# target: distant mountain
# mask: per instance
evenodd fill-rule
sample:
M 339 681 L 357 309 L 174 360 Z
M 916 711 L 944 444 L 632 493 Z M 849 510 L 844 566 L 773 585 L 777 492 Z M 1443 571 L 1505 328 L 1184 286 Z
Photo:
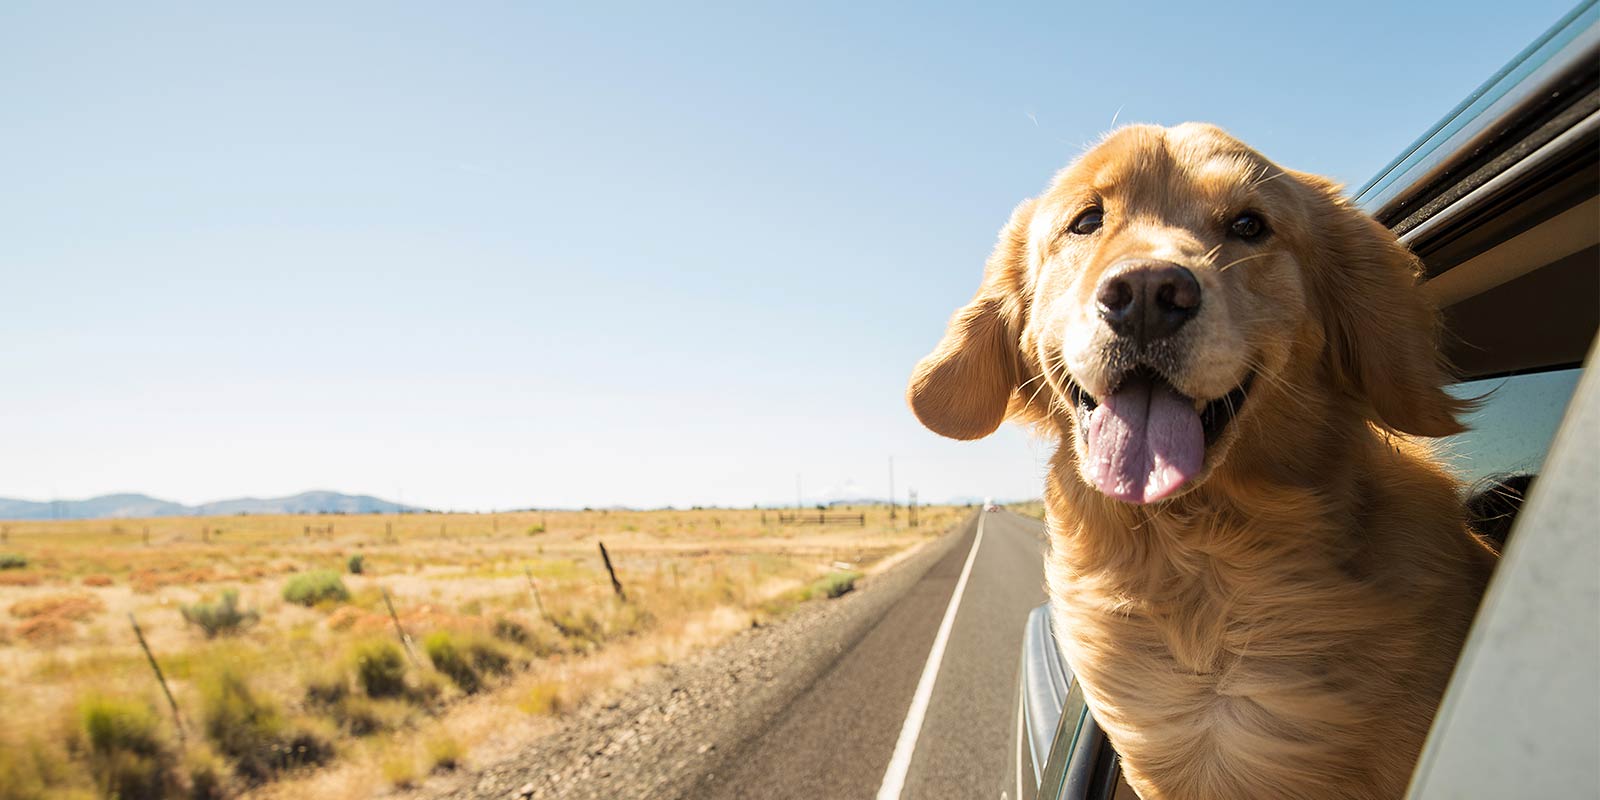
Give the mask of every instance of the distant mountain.
M 312 491 L 281 498 L 241 498 L 189 506 L 140 494 L 113 494 L 88 499 L 45 502 L 0 498 L 0 519 L 19 520 L 133 518 L 176 516 L 205 516 L 245 514 L 390 513 L 424 511 L 419 508 L 398 504 L 367 495 L 350 495 L 327 491 Z

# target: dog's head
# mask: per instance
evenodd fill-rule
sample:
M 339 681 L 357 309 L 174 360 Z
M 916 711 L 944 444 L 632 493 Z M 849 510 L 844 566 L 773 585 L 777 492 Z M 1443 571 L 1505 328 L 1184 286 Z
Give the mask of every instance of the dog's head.
M 912 408 L 927 428 L 957 439 L 987 436 L 1009 415 L 1052 424 L 1069 438 L 1082 479 L 1111 498 L 1132 503 L 1161 501 L 1199 484 L 1226 460 L 1245 419 L 1258 415 L 1257 435 L 1286 426 L 1315 426 L 1325 421 L 1306 417 L 1318 405 L 1299 401 L 1313 393 L 1361 411 L 1359 415 L 1394 431 L 1434 437 L 1457 432 L 1463 404 L 1442 391 L 1447 376 L 1437 355 L 1435 314 L 1417 287 L 1419 263 L 1387 229 L 1353 207 L 1328 180 L 1283 169 L 1213 126 L 1190 124 L 1169 128 L 1142 126 L 1119 130 L 1059 174 L 1044 195 L 1021 203 L 1002 232 L 976 297 L 952 318 L 942 342 L 914 370 L 908 393 Z

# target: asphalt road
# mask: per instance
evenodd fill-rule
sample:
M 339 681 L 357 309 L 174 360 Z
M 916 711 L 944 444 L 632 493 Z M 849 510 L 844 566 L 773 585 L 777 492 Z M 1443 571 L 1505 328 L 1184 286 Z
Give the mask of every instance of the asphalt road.
M 972 548 L 979 521 L 975 515 L 944 554 L 892 604 L 870 628 L 759 734 L 743 743 L 724 768 L 695 795 L 710 798 L 872 798 L 878 794 L 952 596 Z M 1002 510 L 984 515 L 984 533 L 948 637 L 900 796 L 904 798 L 999 798 L 1004 789 L 1014 745 L 1013 713 L 1021 643 L 1027 612 L 1045 600 L 1042 575 L 1042 524 Z

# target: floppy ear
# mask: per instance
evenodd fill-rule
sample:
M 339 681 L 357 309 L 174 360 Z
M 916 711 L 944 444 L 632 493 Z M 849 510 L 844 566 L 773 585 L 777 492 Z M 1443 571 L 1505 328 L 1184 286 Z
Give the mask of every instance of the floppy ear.
M 1371 419 L 1395 431 L 1429 437 L 1447 436 L 1465 430 L 1458 417 L 1471 408 L 1473 402 L 1453 397 L 1443 390 L 1452 379 L 1438 346 L 1440 327 L 1438 315 L 1419 285 L 1423 272 L 1420 260 L 1380 223 L 1352 206 L 1335 184 L 1314 176 L 1296 175 L 1333 205 L 1324 218 L 1324 237 L 1319 246 L 1324 263 L 1315 272 L 1328 341 L 1327 350 L 1335 380 L 1371 406 Z
M 966 440 L 982 438 L 995 431 L 1007 415 L 1008 403 L 1019 382 L 1020 366 L 1019 340 L 1025 312 L 1022 288 L 1026 271 L 1027 232 L 1035 202 L 1029 199 L 1017 207 L 1001 233 L 996 248 L 986 263 L 984 280 L 973 300 L 954 314 L 939 345 L 915 366 L 906 395 L 914 413 L 926 427 L 944 436 Z

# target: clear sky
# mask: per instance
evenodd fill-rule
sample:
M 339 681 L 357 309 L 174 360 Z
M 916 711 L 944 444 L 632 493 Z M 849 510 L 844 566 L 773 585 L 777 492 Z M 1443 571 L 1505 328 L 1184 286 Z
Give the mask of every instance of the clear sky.
M 976 286 L 982 262 L 1009 210 L 1114 123 L 1216 121 L 1282 163 L 1360 184 L 1570 7 L 1567 1 L 1443 3 L 1074 3 L 863 8 L 864 4 L 356 3 L 155 4 L 6 3 L 0 10 L 0 496 L 40 499 L 133 490 L 187 502 L 328 488 L 440 508 L 759 503 L 792 501 L 799 473 L 807 500 L 886 493 L 891 455 L 899 495 L 1035 497 L 1049 448 L 1010 428 L 979 444 L 945 441 L 919 427 L 902 400 L 906 375 Z

